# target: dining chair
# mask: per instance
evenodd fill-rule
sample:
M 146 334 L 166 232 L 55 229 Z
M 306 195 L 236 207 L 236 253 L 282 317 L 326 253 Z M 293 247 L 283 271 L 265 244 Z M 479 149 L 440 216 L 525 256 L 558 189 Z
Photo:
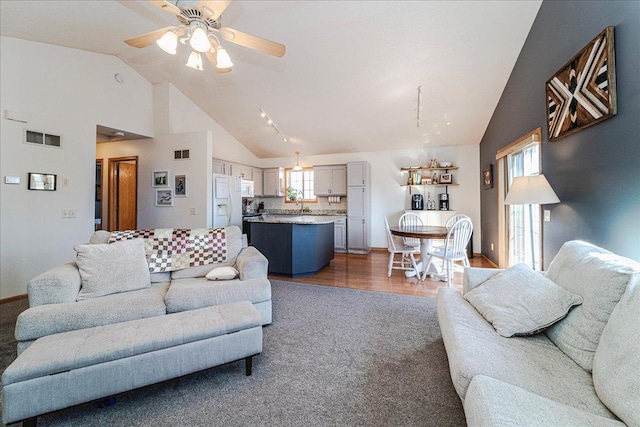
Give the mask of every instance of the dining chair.
M 460 220 L 465 218 L 470 220 L 471 221 L 469 217 L 467 215 L 461 214 L 456 214 L 451 217 L 446 221 L 445 226 L 448 230 L 457 222 Z M 465 257 L 463 261 L 463 266 L 468 268 L 470 265 L 467 252 L 465 249 Z
M 400 226 L 422 226 L 423 224 L 422 220 L 417 214 L 411 213 L 404 213 L 400 218 L 398 224 Z M 415 248 L 419 251 L 420 245 L 421 243 L 419 238 L 412 238 L 406 237 L 402 239 L 406 246 L 411 246 Z
M 385 215 L 384 217 L 388 246 L 387 248 L 389 253 L 388 273 L 388 277 L 391 277 L 392 269 L 407 270 L 412 270 L 416 271 L 416 275 L 420 280 L 420 275 L 414 255 L 415 249 L 414 247 L 405 245 L 400 238 L 396 239 L 391 233 L 388 221 Z M 409 258 L 412 267 L 405 267 L 405 257 Z M 402 254 L 401 260 L 397 261 L 395 259 L 395 254 Z
M 473 229 L 472 221 L 467 217 L 459 220 L 448 230 L 447 238 L 443 247 L 435 248 L 425 255 L 427 265 L 425 269 L 424 279 L 431 263 L 432 263 L 434 258 L 442 259 L 442 269 L 445 275 L 447 284 L 450 288 L 452 285 L 454 270 L 454 262 L 459 261 L 468 263 L 466 248 L 471 236 Z

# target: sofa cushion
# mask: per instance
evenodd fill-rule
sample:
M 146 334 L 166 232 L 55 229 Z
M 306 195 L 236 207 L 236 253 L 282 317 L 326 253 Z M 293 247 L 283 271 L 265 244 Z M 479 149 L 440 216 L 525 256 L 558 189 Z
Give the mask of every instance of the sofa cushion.
M 595 352 L 601 335 L 611 313 L 623 294 L 633 274 L 638 271 L 638 264 L 628 259 L 613 254 L 606 250 L 581 241 L 571 241 L 564 244 L 549 266 L 546 276 L 570 292 L 582 296 L 583 304 L 572 310 L 565 318 L 548 328 L 545 332 L 554 343 L 584 369 L 591 371 Z
M 171 279 L 177 279 L 192 278 L 201 277 L 205 277 L 213 268 L 222 266 L 235 265 L 236 259 L 242 248 L 242 232 L 238 226 L 229 226 L 225 228 L 225 232 L 227 248 L 227 256 L 226 261 L 181 269 L 177 270 L 171 272 Z
M 231 280 L 235 279 L 238 275 L 238 271 L 234 267 L 228 266 L 220 267 L 215 268 L 208 273 L 205 277 L 209 280 Z
M 494 276 L 475 288 L 466 293 L 464 297 L 486 320 L 490 322 L 499 334 L 505 337 L 511 337 L 515 335 L 528 335 L 537 333 L 566 316 L 572 307 L 581 303 L 583 298 L 567 291 L 531 268 L 524 264 L 518 264 Z
M 17 319 L 15 334 L 17 340 L 22 341 L 32 340 L 48 335 L 75 330 L 166 314 L 166 307 L 163 301 L 170 283 L 155 284 L 145 289 L 123 293 L 114 294 L 82 301 L 58 304 L 48 304 L 30 308 L 20 314 Z
M 457 290 L 450 288 L 440 288 L 437 297 L 437 313 L 441 331 L 448 357 L 451 376 L 458 395 L 464 400 L 470 381 L 477 375 L 484 375 L 507 382 L 544 397 L 608 418 L 614 418 L 612 414 L 596 395 L 590 373 L 581 368 L 570 358 L 554 345 L 543 333 L 524 337 L 505 338 L 499 335 L 494 329 L 462 296 Z
M 576 427 L 624 427 L 624 424 L 620 421 L 599 416 L 587 411 L 579 409 L 542 397 L 518 387 L 486 376 L 478 375 L 473 378 L 469 387 L 464 403 L 465 416 L 469 426 L 498 427 L 514 426 L 545 427 L 551 426 Z
M 210 281 L 203 277 L 201 278 L 193 278 L 173 280 L 165 298 L 165 302 L 169 313 L 191 310 L 214 305 L 224 304 L 241 301 L 248 301 L 255 303 L 271 300 L 271 287 L 268 278 L 259 278 L 242 281 L 237 279 L 225 281 Z
M 110 244 L 95 244 L 77 245 L 73 248 L 77 253 L 76 263 L 79 269 L 82 285 L 77 297 L 78 301 L 101 296 L 140 289 L 150 286 L 151 282 L 149 270 L 145 254 L 143 239 L 134 239 Z
M 605 405 L 629 426 L 640 426 L 640 279 L 640 274 L 636 274 L 630 283 L 625 293 L 613 311 L 602 333 L 593 361 L 593 379 L 596 392 Z

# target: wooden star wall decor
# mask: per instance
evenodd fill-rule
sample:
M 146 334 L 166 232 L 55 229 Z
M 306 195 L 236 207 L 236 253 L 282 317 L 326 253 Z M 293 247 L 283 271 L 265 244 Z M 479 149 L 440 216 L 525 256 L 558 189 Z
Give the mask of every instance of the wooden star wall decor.
M 546 83 L 548 130 L 549 141 L 555 141 L 582 129 L 600 122 L 617 114 L 614 37 L 614 26 L 606 28 L 552 77 Z

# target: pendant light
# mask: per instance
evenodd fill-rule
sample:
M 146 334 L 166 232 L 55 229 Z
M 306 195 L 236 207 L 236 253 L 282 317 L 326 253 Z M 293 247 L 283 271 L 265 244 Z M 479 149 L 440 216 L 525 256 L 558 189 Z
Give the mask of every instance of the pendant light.
M 303 169 L 303 168 L 299 163 L 299 156 L 300 152 L 298 151 L 296 151 L 296 165 L 291 169 L 294 171 L 302 171 Z

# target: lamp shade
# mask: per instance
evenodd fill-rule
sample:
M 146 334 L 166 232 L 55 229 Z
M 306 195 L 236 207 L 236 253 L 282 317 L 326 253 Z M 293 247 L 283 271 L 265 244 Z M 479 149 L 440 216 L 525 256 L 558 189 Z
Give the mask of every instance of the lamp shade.
M 159 39 L 155 42 L 161 49 L 167 53 L 174 55 L 176 54 L 177 39 L 177 35 L 173 30 L 169 30 Z
M 505 205 L 532 204 L 551 204 L 561 202 L 543 174 L 538 175 L 519 177 L 515 177 L 504 201 Z
M 233 64 L 229 55 L 223 47 L 219 46 L 217 50 L 217 58 L 216 56 L 217 64 L 217 68 L 222 69 L 230 68 L 234 65 Z
M 193 51 L 192 51 L 190 55 L 187 63 L 186 66 L 193 68 L 197 70 L 203 70 L 202 63 L 202 59 L 200 53 Z
M 206 31 L 201 28 L 196 28 L 192 34 L 189 42 L 191 47 L 195 50 L 202 53 L 208 52 L 211 48 L 211 44 L 208 38 Z

